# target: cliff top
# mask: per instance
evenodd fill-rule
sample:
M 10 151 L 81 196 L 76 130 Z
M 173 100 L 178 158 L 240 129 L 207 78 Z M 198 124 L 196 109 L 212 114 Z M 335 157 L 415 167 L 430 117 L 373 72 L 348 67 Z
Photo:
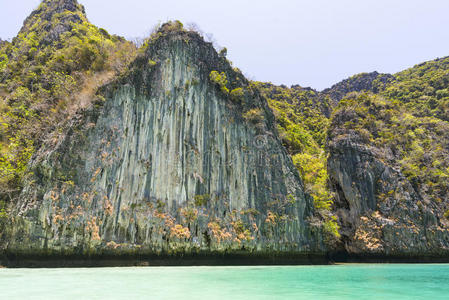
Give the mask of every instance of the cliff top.
M 79 4 L 77 0 L 43 0 L 38 7 L 38 8 L 33 11 L 29 17 L 24 20 L 24 25 L 34 17 L 34 16 L 38 15 L 45 20 L 50 21 L 53 15 L 62 13 L 67 11 L 72 12 L 79 12 L 85 15 L 85 10 L 83 5 Z
M 347 93 L 354 92 L 369 91 L 373 92 L 377 92 L 383 88 L 387 83 L 394 80 L 394 76 L 389 74 L 379 73 L 375 70 L 374 72 L 357 74 L 346 79 L 334 85 L 330 88 L 323 90 L 322 93 L 330 96 L 333 101 L 337 102 L 344 98 Z
M 77 2 L 77 0 L 44 0 L 25 20 L 19 34 L 23 34 L 25 35 L 31 32 L 35 32 L 39 36 L 43 36 L 44 44 L 48 44 L 58 39 L 61 34 L 71 30 L 73 24 L 80 24 L 87 21 L 87 19 L 84 7 Z
M 163 24 L 148 37 L 138 51 L 139 54 L 134 63 L 130 66 L 130 70 L 139 70 L 147 67 L 148 62 L 151 67 L 164 60 L 170 57 L 174 51 L 184 52 L 188 57 L 189 63 L 199 66 L 207 79 L 212 72 L 217 72 L 223 80 L 223 85 L 219 87 L 226 90 L 229 95 L 235 89 L 250 85 L 249 82 L 238 68 L 233 68 L 231 62 L 226 59 L 226 49 L 219 51 L 215 49 L 212 43 L 206 41 L 200 32 L 190 29 L 185 28 L 181 22 L 176 20 L 167 22 Z

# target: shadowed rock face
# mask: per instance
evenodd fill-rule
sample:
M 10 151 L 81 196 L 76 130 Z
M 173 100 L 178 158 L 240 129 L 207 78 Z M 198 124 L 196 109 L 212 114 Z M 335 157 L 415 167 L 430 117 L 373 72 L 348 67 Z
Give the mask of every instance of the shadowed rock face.
M 55 143 L 44 146 L 33 161 L 34 176 L 30 180 L 16 208 L 17 215 L 8 231 L 7 249 L 12 252 L 61 251 L 68 253 L 102 252 L 125 253 L 132 252 L 158 253 L 238 250 L 306 253 L 323 251 L 320 233 L 307 222 L 312 213 L 311 198 L 304 194 L 302 184 L 297 172 L 276 134 L 273 117 L 265 102 L 252 90 L 242 75 L 234 71 L 223 57 L 219 57 L 211 45 L 206 43 L 195 33 L 165 30 L 132 65 L 129 72 L 117 81 L 103 88 L 94 107 L 72 120 L 64 134 Z M 232 101 L 226 92 L 208 78 L 213 69 L 226 76 L 230 90 L 241 87 L 244 93 L 239 101 Z M 250 109 L 261 112 L 258 120 L 247 121 L 244 116 Z
M 362 255 L 399 256 L 414 256 L 418 257 L 429 256 L 446 257 L 449 253 L 449 224 L 442 214 L 444 203 L 434 202 L 424 190 L 416 190 L 406 177 L 402 174 L 398 159 L 390 149 L 378 148 L 368 144 L 356 131 L 345 129 L 343 124 L 354 117 L 343 110 L 335 114 L 329 135 L 328 147 L 329 151 L 328 168 L 331 187 L 336 193 L 335 211 L 338 216 L 341 227 L 342 241 L 345 250 L 350 254 Z

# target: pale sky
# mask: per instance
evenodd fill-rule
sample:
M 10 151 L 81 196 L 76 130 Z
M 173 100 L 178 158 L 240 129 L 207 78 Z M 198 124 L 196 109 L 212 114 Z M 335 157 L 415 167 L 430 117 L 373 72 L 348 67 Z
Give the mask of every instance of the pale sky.
M 205 33 L 212 33 L 218 44 L 227 47 L 229 59 L 252 79 L 279 84 L 309 86 L 321 90 L 356 73 L 376 71 L 394 73 L 424 61 L 449 55 L 449 0 L 259 0 L 255 1 L 235 0 L 154 0 L 79 0 L 86 8 L 87 16 L 92 23 L 113 33 L 127 37 L 143 37 L 160 21 L 179 18 L 184 24 L 195 22 Z M 26 16 L 39 4 L 40 0 L 0 0 L 0 38 L 5 39 L 15 36 Z

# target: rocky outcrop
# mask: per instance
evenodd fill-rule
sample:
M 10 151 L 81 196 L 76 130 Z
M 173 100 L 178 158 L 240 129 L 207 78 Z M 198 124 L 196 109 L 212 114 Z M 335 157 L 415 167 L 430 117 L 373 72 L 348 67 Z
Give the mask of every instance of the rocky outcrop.
M 112 35 L 88 23 L 83 6 L 75 0 L 45 0 L 26 20 L 18 35 L 11 43 L 0 40 L 0 48 L 6 49 L 0 94 L 7 98 L 2 136 L 8 139 L 0 160 L 4 178 L 0 195 L 0 265 L 14 260 L 21 266 L 37 263 L 42 266 L 119 265 L 140 264 L 143 256 L 164 265 L 165 258 L 175 258 L 174 264 L 193 263 L 199 259 L 214 264 L 235 259 L 234 263 L 262 263 L 311 262 L 312 258 L 343 257 L 419 259 L 424 256 L 446 260 L 449 256 L 449 126 L 446 113 L 447 101 L 446 59 L 432 61 L 393 75 L 374 72 L 355 75 L 321 92 L 295 85 L 289 88 L 268 83 L 250 82 L 225 59 L 226 51 L 217 52 L 196 33 L 184 30 L 180 21 L 165 24 L 145 42 L 135 60 L 136 48 L 122 38 Z M 67 82 L 57 86 L 52 78 Z M 276 119 L 268 106 L 267 100 L 275 112 Z M 304 186 L 297 169 L 301 170 Z
M 378 148 L 369 144 L 358 130 L 349 130 L 344 127 L 345 123 L 356 120 L 357 116 L 349 111 L 342 109 L 335 114 L 329 135 L 328 146 L 329 150 L 328 169 L 331 188 L 336 192 L 336 200 L 334 204 L 334 209 L 338 216 L 341 228 L 342 242 L 345 251 L 351 255 L 390 257 L 394 256 L 403 257 L 416 257 L 429 256 L 446 257 L 449 253 L 449 223 L 443 215 L 445 203 L 428 197 L 425 190 L 417 190 L 404 175 L 399 164 L 399 160 L 389 148 Z
M 40 39 L 40 46 L 50 45 L 54 42 L 59 41 L 60 37 L 63 33 L 70 32 L 75 24 L 81 24 L 86 18 L 85 10 L 83 6 L 79 4 L 77 0 L 46 0 L 41 3 L 39 7 L 30 14 L 25 20 L 19 34 L 26 36 L 30 31 L 34 31 L 37 23 L 41 28 L 39 33 Z
M 55 15 L 69 12 L 74 13 L 80 12 L 85 16 L 85 10 L 83 6 L 79 4 L 77 0 L 45 0 L 41 2 L 40 7 L 32 12 L 28 18 L 24 22 L 24 27 L 34 19 L 34 17 L 38 16 L 43 19 L 50 22 Z
M 313 211 L 312 199 L 303 192 L 303 186 L 296 170 L 277 136 L 273 116 L 266 103 L 250 86 L 242 74 L 233 70 L 225 59 L 217 54 L 211 45 L 204 42 L 198 34 L 180 29 L 178 24 L 166 24 L 152 38 L 126 74 L 100 91 L 94 105 L 70 121 L 63 133 L 44 146 L 32 160 L 32 174 L 13 212 L 14 218 L 7 227 L 3 249 L 11 253 L 158 253 L 162 254 L 208 252 L 228 253 L 233 251 L 307 254 L 325 251 L 319 230 L 308 223 Z
M 322 91 L 321 94 L 323 96 L 327 95 L 336 103 L 343 99 L 348 93 L 355 92 L 360 92 L 365 91 L 372 92 L 376 93 L 380 91 L 384 88 L 386 84 L 394 80 L 394 75 L 379 73 L 376 71 L 369 73 L 362 73 L 355 75 L 336 84 L 329 88 Z

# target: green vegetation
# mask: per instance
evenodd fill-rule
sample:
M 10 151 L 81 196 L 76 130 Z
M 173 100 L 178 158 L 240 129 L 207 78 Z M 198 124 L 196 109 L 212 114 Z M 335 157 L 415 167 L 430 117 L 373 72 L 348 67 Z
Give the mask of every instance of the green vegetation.
M 340 238 L 339 227 L 338 223 L 337 222 L 337 217 L 335 216 L 331 216 L 331 217 L 324 221 L 323 226 L 324 231 L 328 233 L 329 233 L 331 238 Z
M 225 58 L 227 55 L 227 48 L 225 47 L 221 49 L 218 54 L 220 55 L 218 56 Z
M 395 75 L 395 81 L 385 88 L 383 95 L 388 98 L 399 100 L 405 104 L 412 114 L 419 117 L 430 116 L 449 121 L 449 56 L 424 63 L 396 74 Z
M 210 81 L 216 85 L 224 95 L 229 96 L 232 101 L 237 104 L 242 104 L 245 98 L 246 84 L 244 85 L 245 87 L 242 86 L 242 81 L 239 75 L 241 75 L 240 70 L 234 69 L 235 74 L 230 75 L 229 81 L 225 72 L 212 71 L 209 75 Z
M 0 238 L 5 229 L 5 225 L 7 224 L 8 220 L 8 215 L 6 206 L 6 202 L 4 201 L 0 201 Z
M 203 206 L 207 206 L 210 200 L 210 196 L 209 194 L 206 194 L 202 195 L 195 195 L 194 198 L 194 202 L 197 207 Z
M 230 92 L 231 100 L 237 103 L 241 103 L 243 101 L 244 97 L 244 92 L 243 88 L 238 88 L 234 89 Z
M 330 110 L 330 101 L 328 97 L 320 97 L 317 92 L 310 89 L 304 89 L 298 86 L 290 88 L 280 86 L 276 86 L 268 83 L 252 82 L 252 87 L 260 91 L 262 95 L 266 98 L 275 115 L 278 126 L 278 130 L 284 145 L 288 150 L 292 158 L 295 165 L 298 169 L 304 182 L 307 192 L 313 197 L 315 206 L 326 225 L 322 227 L 333 236 L 338 232 L 338 226 L 335 218 L 330 215 L 331 207 L 333 200 L 333 196 L 327 185 L 328 176 L 327 173 L 327 155 L 324 149 L 326 138 L 327 129 L 330 122 L 325 113 Z M 247 117 L 251 119 L 254 118 L 255 112 L 249 111 Z
M 333 103 L 336 104 L 342 99 L 349 93 L 354 92 L 360 92 L 367 91 L 377 93 L 385 88 L 388 84 L 392 82 L 395 77 L 389 74 L 383 74 L 376 72 L 372 72 L 370 73 L 362 73 L 354 75 L 334 85 L 330 88 L 323 91 L 322 94 L 327 95 L 331 98 Z
M 3 72 L 5 69 L 9 61 L 8 57 L 5 53 L 1 53 L 3 54 L 0 54 L 0 72 Z
M 391 153 L 402 172 L 414 187 L 416 191 L 423 191 L 429 199 L 442 205 L 447 202 L 449 187 L 449 151 L 446 144 L 449 139 L 449 91 L 449 57 L 421 64 L 394 75 L 371 73 L 364 73 L 353 76 L 320 93 L 309 89 L 304 89 L 297 86 L 290 88 L 257 82 L 252 83 L 268 101 L 275 114 L 280 135 L 303 179 L 307 191 L 314 199 L 315 207 L 324 218 L 323 229 L 338 238 L 338 227 L 335 216 L 330 216 L 333 200 L 333 196 L 328 186 L 326 141 L 329 130 L 343 125 L 342 135 L 354 133 L 361 142 L 379 149 L 384 153 Z M 328 114 L 335 108 L 331 107 L 341 101 L 330 119 Z
M 444 213 L 444 217 L 449 220 L 449 210 L 448 210 Z
M 11 43 L 0 43 L 0 199 L 11 201 L 15 194 L 19 190 L 22 179 L 25 175 L 27 163 L 34 152 L 42 142 L 43 138 L 56 129 L 58 124 L 64 121 L 79 109 L 88 106 L 93 99 L 96 89 L 124 69 L 133 58 L 136 51 L 135 46 L 118 36 L 111 36 L 103 29 L 99 29 L 88 22 L 81 6 L 77 5 L 72 11 L 66 10 L 60 12 L 57 1 L 43 1 L 36 11 L 26 20 L 22 29 Z
M 253 108 L 255 109 L 250 109 L 250 110 L 243 114 L 243 118 L 248 121 L 256 125 L 259 124 L 261 124 L 264 120 L 264 116 L 263 111 L 257 108 Z
M 226 74 L 224 72 L 220 73 L 217 71 L 212 71 L 209 76 L 210 80 L 217 85 L 224 94 L 229 94 L 229 90 L 227 87 L 228 82 Z
M 376 148 L 385 164 L 397 167 L 419 193 L 434 204 L 439 205 L 445 218 L 449 219 L 448 201 L 449 189 L 449 57 L 421 64 L 394 75 L 371 73 L 358 74 L 322 92 L 296 86 L 288 87 L 252 81 L 249 87 L 239 69 L 222 68 L 210 72 L 209 79 L 223 94 L 244 107 L 243 118 L 254 125 L 262 124 L 268 116 L 263 109 L 243 103 L 257 90 L 273 109 L 279 134 L 303 180 L 306 192 L 313 197 L 316 211 L 324 231 L 336 238 L 340 237 L 337 217 L 332 214 L 334 196 L 328 185 L 326 142 L 331 139 L 350 136 L 369 147 Z M 98 88 L 125 70 L 137 54 L 143 54 L 154 41 L 166 34 L 186 31 L 180 21 L 166 22 L 147 39 L 139 50 L 131 43 L 89 23 L 81 6 L 77 4 L 73 10 L 59 10 L 57 1 L 45 0 L 25 22 L 23 28 L 11 43 L 0 41 L 0 228 L 7 216 L 6 207 L 17 195 L 27 174 L 29 160 L 44 141 L 56 144 L 62 125 L 78 111 L 92 105 Z M 195 195 L 190 208 L 185 210 L 183 216 L 190 224 L 198 219 L 198 208 L 209 206 L 210 194 Z M 233 224 L 233 229 L 242 241 L 250 238 L 249 229 L 237 219 Z M 281 221 L 283 217 L 270 210 L 265 221 L 269 226 Z M 218 237 L 227 236 L 220 224 L 211 221 L 210 228 Z M 188 236 L 184 227 L 173 227 L 172 234 L 178 237 Z M 226 62 L 227 49 L 218 52 L 220 64 Z M 158 200 L 157 211 L 162 213 L 166 204 Z M 243 215 L 259 215 L 258 210 L 246 210 Z M 141 60 L 152 68 L 158 63 L 151 60 Z M 200 84 L 196 78 L 184 87 Z M 55 133 L 55 140 L 48 141 L 49 133 Z M 333 128 L 345 129 L 333 132 Z M 190 43 L 186 37 L 183 42 Z
M 161 30 L 166 32 L 175 31 L 184 31 L 184 27 L 183 23 L 178 20 L 174 20 L 176 21 L 170 21 L 162 25 L 162 26 Z
M 354 132 L 363 143 L 382 149 L 386 153 L 392 153 L 402 172 L 408 179 L 417 191 L 426 191 L 426 194 L 431 195 L 434 201 L 441 202 L 447 198 L 449 190 L 449 163 L 447 159 L 449 152 L 446 144 L 449 139 L 449 123 L 434 117 L 417 117 L 410 113 L 410 103 L 404 103 L 398 100 L 389 100 L 377 95 L 363 93 L 350 96 L 341 101 L 335 112 L 334 122 L 333 126 L 342 126 L 347 130 L 343 132 Z M 352 116 L 348 122 L 346 116 Z

